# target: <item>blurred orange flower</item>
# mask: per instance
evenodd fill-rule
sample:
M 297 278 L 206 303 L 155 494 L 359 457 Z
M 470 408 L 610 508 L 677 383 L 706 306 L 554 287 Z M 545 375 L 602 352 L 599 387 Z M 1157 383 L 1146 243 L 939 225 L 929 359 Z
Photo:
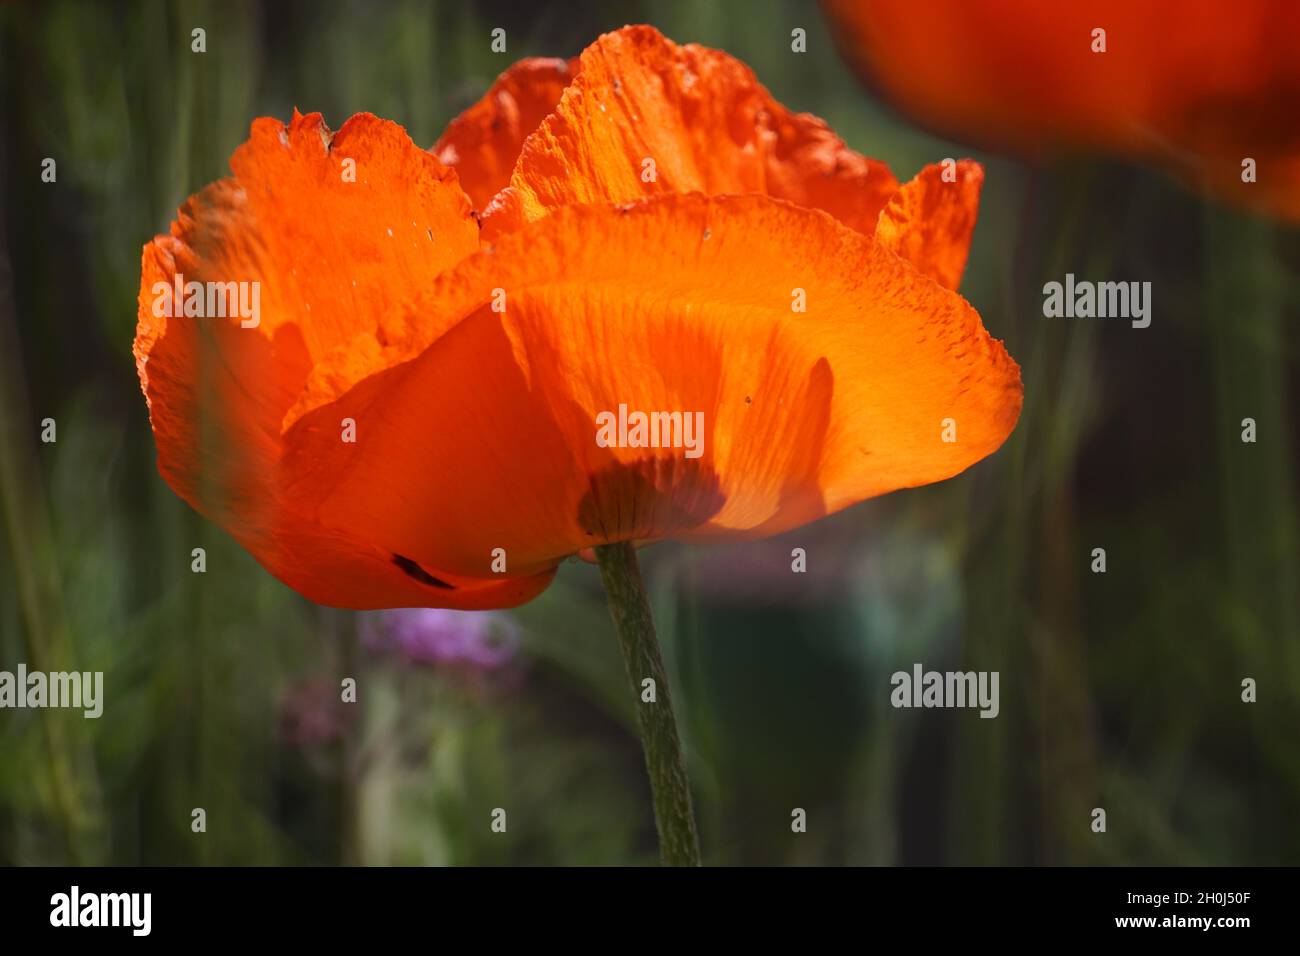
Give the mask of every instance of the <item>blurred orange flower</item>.
M 1094 0 L 1084 3 L 1031 0 L 943 0 L 925 5 L 924 17 L 913 0 L 821 0 L 842 51 L 867 82 L 907 114 L 944 136 L 1036 157 L 1071 149 L 1106 152 L 1161 166 L 1191 185 L 1237 205 L 1300 221 L 1300 4 L 1287 0 L 1232 3 L 1221 0 Z
M 165 479 L 186 501 L 229 531 L 276 576 L 318 603 L 349 607 L 433 606 L 477 608 L 518 604 L 541 592 L 565 557 L 597 543 L 771 535 L 887 491 L 945 479 L 995 451 L 1016 424 L 1022 397 L 1018 368 L 956 291 L 975 219 L 982 171 L 975 163 L 930 167 L 901 187 L 883 164 L 851 152 L 822 121 L 778 105 L 743 64 L 718 51 L 673 44 L 649 27 L 632 27 L 602 37 L 575 61 L 527 60 L 513 67 L 426 153 L 395 124 L 360 113 L 333 134 L 316 114 L 258 121 L 230 162 L 234 174 L 188 199 L 169 233 L 145 246 L 135 352 Z M 178 308 L 206 302 L 251 282 L 254 310 Z M 639 413 L 663 415 L 663 444 L 626 425 Z M 681 447 L 670 421 L 702 424 L 693 449 Z

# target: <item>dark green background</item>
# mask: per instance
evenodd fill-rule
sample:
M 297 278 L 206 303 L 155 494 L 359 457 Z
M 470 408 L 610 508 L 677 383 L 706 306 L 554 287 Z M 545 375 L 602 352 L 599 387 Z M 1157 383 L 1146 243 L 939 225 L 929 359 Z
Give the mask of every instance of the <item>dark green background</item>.
M 402 668 L 357 646 L 357 615 L 312 606 L 271 578 L 223 533 L 198 518 L 161 482 L 131 356 L 141 245 L 166 227 L 183 198 L 220 175 L 253 117 L 319 109 L 335 128 L 356 110 L 396 119 L 424 146 L 510 62 L 525 55 L 573 55 L 602 31 L 635 21 L 735 54 L 788 106 L 824 116 L 850 144 L 909 178 L 922 164 L 971 151 L 927 136 L 864 93 L 839 59 L 812 3 L 667 1 L 650 3 L 22 3 L 0 7 L 0 152 L 4 237 L 13 275 L 0 268 L 0 407 L 4 541 L 0 549 L 0 670 L 43 661 L 106 671 L 106 705 L 100 721 L 0 710 L 0 863 L 627 863 L 656 859 L 648 792 L 615 643 L 592 567 L 566 564 L 550 592 L 514 614 L 525 634 L 520 660 L 504 675 Z M 984 201 L 963 291 L 1024 368 L 1025 414 L 1005 448 L 953 481 L 869 502 L 777 540 L 711 549 L 655 545 L 641 555 L 675 678 L 708 863 L 1295 863 L 1300 857 L 1300 621 L 1296 476 L 1300 233 L 1211 206 L 1152 172 L 1082 158 L 1040 170 L 980 154 L 988 169 Z M 891 709 L 889 674 L 915 663 L 1001 672 L 1001 715 Z M 1043 319 L 1041 285 L 1064 276 L 1153 282 L 1154 321 L 1143 331 L 1116 321 Z M 357 675 L 362 694 L 341 741 L 301 748 L 281 733 L 286 695 Z M 809 550 L 808 575 L 789 574 L 793 546 Z M 508 834 L 489 832 L 492 807 L 509 810 Z M 57 419 L 58 443 L 39 443 L 39 420 Z M 808 53 L 790 53 L 791 28 L 808 30 Z M 808 833 L 790 833 L 791 808 L 808 810 Z M 490 53 L 490 30 L 507 29 L 508 54 Z M 1088 571 L 1093 547 L 1108 550 L 1107 574 Z M 194 546 L 208 549 L 207 574 L 189 572 Z M 190 53 L 190 29 L 207 29 L 207 53 Z M 1258 680 L 1259 703 L 1241 703 L 1240 681 Z M 1108 810 L 1108 832 L 1090 832 L 1092 807 Z M 42 158 L 57 159 L 58 183 L 40 182 Z M 207 833 L 190 832 L 192 807 L 207 809 Z M 1258 443 L 1240 442 L 1242 418 L 1258 421 Z

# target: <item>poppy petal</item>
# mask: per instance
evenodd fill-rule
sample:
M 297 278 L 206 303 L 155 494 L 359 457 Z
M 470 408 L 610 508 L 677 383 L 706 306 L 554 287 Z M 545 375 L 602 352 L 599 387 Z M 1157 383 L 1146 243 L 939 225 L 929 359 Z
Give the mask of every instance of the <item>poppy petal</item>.
M 960 284 L 978 214 L 979 198 L 984 176 L 982 165 L 970 160 L 961 160 L 949 166 L 936 164 L 928 165 L 912 180 L 902 186 L 880 214 L 876 235 L 882 243 L 948 288 L 956 289 Z
M 452 607 L 491 607 L 523 602 L 546 586 L 548 575 L 531 580 L 458 579 L 377 547 L 369 537 L 323 528 L 305 507 L 284 497 L 282 454 L 285 420 L 315 375 L 327 382 L 346 375 L 349 350 L 370 344 L 377 360 L 406 336 L 404 304 L 417 298 L 437 274 L 477 246 L 477 229 L 454 175 L 408 139 L 399 126 L 365 115 L 352 118 L 333 136 L 316 115 L 296 116 L 290 125 L 259 119 L 231 162 L 235 177 L 216 183 L 187 201 L 169 235 L 156 238 L 144 248 L 135 355 L 158 449 L 159 471 L 176 492 L 199 511 L 227 529 L 276 576 L 318 603 L 359 608 L 435 604 Z M 211 283 L 233 283 L 246 292 L 250 315 L 208 308 Z M 162 294 L 180 282 L 201 291 L 197 314 L 177 314 Z
M 620 208 L 604 204 L 563 209 L 502 238 L 437 280 L 419 309 L 438 321 L 419 357 L 370 376 L 304 416 L 286 434 L 290 499 L 309 504 L 322 525 L 348 535 L 363 535 L 423 565 L 466 576 L 481 575 L 501 548 L 512 574 L 541 574 L 565 556 L 606 541 L 774 534 L 871 496 L 952 476 L 997 449 L 1014 426 L 1022 400 L 1018 369 L 969 305 L 878 243 L 823 214 L 759 196 L 710 198 L 687 195 L 658 197 Z M 661 413 L 661 447 L 600 441 L 602 416 L 626 417 L 632 440 L 634 413 Z M 357 421 L 357 445 L 338 443 L 337 424 L 343 416 Z M 687 415 L 702 413 L 702 430 L 688 437 Z M 945 441 L 946 418 L 955 420 L 955 441 Z
M 576 74 L 555 110 L 525 142 L 509 186 L 488 209 L 484 235 L 495 236 L 564 206 L 600 202 L 622 203 L 665 193 L 699 192 L 711 195 L 757 193 L 824 210 L 860 232 L 873 232 L 880 211 L 899 184 L 884 164 L 850 151 L 825 123 L 812 115 L 792 113 L 774 99 L 745 64 L 722 52 L 695 45 L 678 46 L 650 26 L 634 26 L 601 36 L 580 55 Z
M 432 151 L 444 164 L 457 170 L 462 186 L 477 210 L 484 210 L 496 194 L 507 186 L 524 141 L 554 109 L 571 79 L 576 62 L 552 58 L 527 58 L 516 63 L 502 73 L 479 101 L 452 121 Z
M 920 17 L 914 0 L 821 0 L 839 47 L 866 82 L 915 120 L 943 136 L 1041 159 L 1068 150 L 1102 151 L 1163 167 L 1196 189 L 1290 220 L 1300 220 L 1300 125 L 1293 120 L 1300 95 L 1300 63 L 1295 38 L 1300 35 L 1300 6 L 1291 0 L 1262 0 L 1246 4 L 1226 4 L 1218 0 L 1186 0 L 1178 4 L 1101 0 L 1085 3 L 1044 3 L 1039 0 L 935 0 Z M 1245 160 L 1255 159 L 1254 175 L 1243 178 Z

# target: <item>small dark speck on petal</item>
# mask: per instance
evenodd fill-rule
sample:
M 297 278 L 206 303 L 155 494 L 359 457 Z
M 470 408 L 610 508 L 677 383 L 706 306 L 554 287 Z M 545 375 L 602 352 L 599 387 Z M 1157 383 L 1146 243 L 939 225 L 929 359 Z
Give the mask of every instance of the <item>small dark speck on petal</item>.
M 421 583 L 443 589 L 454 590 L 456 587 L 430 574 L 415 561 L 402 555 L 393 554 L 393 563 L 409 576 Z

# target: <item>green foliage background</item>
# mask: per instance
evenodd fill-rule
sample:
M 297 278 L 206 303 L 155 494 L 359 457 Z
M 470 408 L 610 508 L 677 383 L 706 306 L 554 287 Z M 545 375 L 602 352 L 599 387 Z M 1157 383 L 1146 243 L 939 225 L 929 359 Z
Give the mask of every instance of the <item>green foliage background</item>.
M 254 117 L 320 109 L 333 127 L 362 109 L 399 121 L 425 146 L 516 57 L 575 54 L 602 31 L 635 21 L 736 54 L 787 105 L 824 116 L 854 148 L 883 159 L 904 179 L 926 162 L 971 151 L 927 136 L 873 100 L 847 73 L 814 4 L 763 0 L 498 3 L 99 3 L 54 1 L 0 7 L 0 116 L 3 235 L 13 274 L 0 273 L 0 490 L 0 665 L 105 670 L 107 705 L 100 721 L 0 710 L 0 862 L 497 864 L 644 863 L 655 860 L 653 821 L 626 688 L 594 569 L 570 563 L 547 595 L 515 613 L 526 638 L 508 677 L 401 668 L 358 647 L 357 615 L 314 608 L 270 577 L 230 539 L 192 513 L 161 481 L 131 355 L 141 245 L 166 227 L 184 197 L 220 175 Z M 707 863 L 1293 864 L 1300 860 L 1300 557 L 1296 502 L 1300 233 L 1208 205 L 1154 173 L 1092 160 L 1035 169 L 976 153 L 988 170 L 985 196 L 963 292 L 1023 366 L 1027 402 L 1020 426 L 1000 453 L 948 483 L 875 500 L 776 540 L 704 550 L 658 545 L 642 554 L 684 719 Z M 931 668 L 1001 671 L 1001 717 L 890 708 L 889 674 L 919 661 Z M 1154 283 L 1153 325 L 1043 319 L 1041 285 L 1065 274 Z M 281 731 L 286 697 L 305 683 L 358 676 L 362 699 L 339 742 L 297 747 Z M 793 546 L 809 550 L 808 575 L 789 574 Z M 489 832 L 491 808 L 508 808 L 508 834 Z M 1108 573 L 1089 573 L 1091 548 L 1107 548 Z M 791 808 L 808 810 L 808 834 L 790 833 Z M 190 549 L 207 548 L 208 573 L 190 573 Z M 491 54 L 489 32 L 506 27 L 509 53 Z M 57 419 L 58 444 L 39 443 L 42 418 Z M 190 53 L 190 29 L 207 29 L 207 54 Z M 1107 808 L 1108 833 L 1090 832 L 1091 808 Z M 789 52 L 793 27 L 808 30 L 808 53 Z M 1259 703 L 1241 703 L 1240 681 L 1258 680 Z M 1240 442 L 1241 418 L 1258 421 L 1258 443 Z M 58 159 L 57 184 L 39 181 L 44 157 Z M 193 807 L 207 810 L 207 833 L 190 832 Z

